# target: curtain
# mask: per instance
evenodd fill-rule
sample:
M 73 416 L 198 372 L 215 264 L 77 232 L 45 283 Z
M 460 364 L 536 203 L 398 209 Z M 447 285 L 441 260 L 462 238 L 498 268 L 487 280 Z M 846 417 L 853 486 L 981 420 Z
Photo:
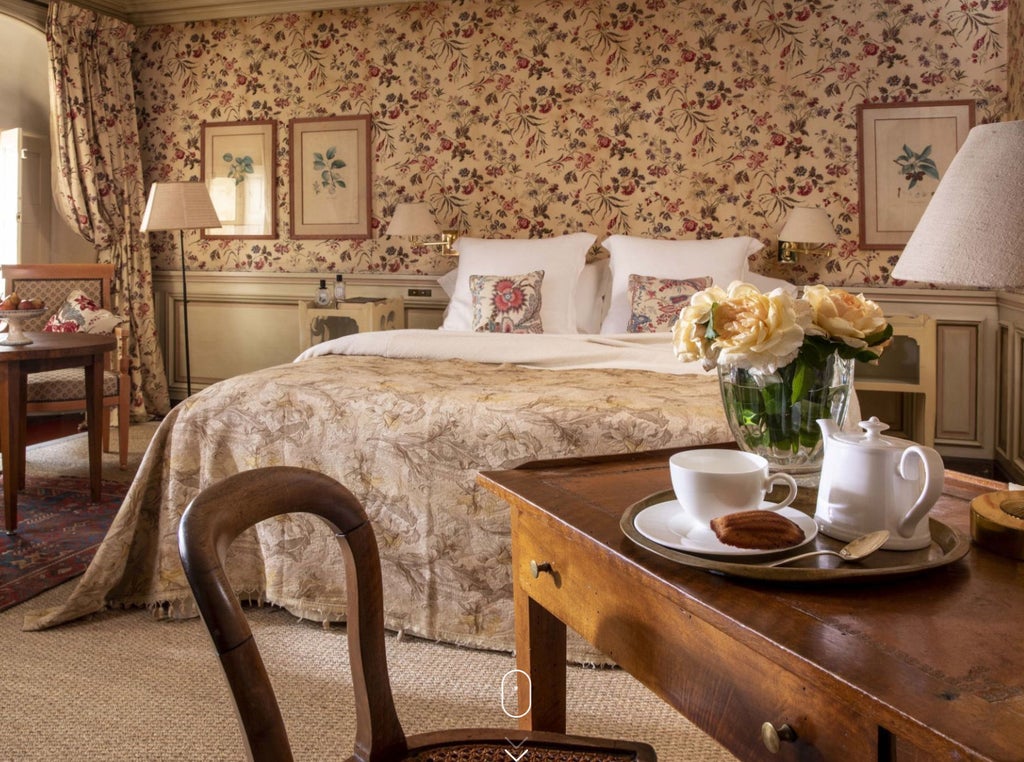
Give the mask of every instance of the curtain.
M 145 201 L 131 61 L 135 30 L 131 24 L 58 0 L 50 3 L 46 30 L 50 63 L 51 131 L 57 165 L 55 199 L 61 215 L 97 249 L 97 261 L 115 264 L 115 289 L 120 313 L 129 318 L 131 338 L 132 418 L 166 414 L 170 406 L 165 370 L 155 323 L 150 251 L 147 237 L 139 231 Z

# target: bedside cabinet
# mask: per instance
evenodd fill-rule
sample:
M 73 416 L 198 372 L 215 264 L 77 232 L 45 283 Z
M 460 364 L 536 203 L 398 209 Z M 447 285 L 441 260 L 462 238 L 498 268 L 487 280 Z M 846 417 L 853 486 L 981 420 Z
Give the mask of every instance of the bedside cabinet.
M 893 344 L 883 353 L 878 365 L 857 364 L 854 374 L 854 387 L 860 395 L 863 419 L 875 414 L 894 429 L 887 434 L 903 435 L 916 442 L 930 447 L 934 447 L 937 399 L 936 320 L 927 315 L 888 315 L 888 319 L 893 328 Z
M 330 339 L 357 333 L 405 328 L 404 306 L 402 298 L 358 297 L 324 307 L 319 307 L 312 301 L 299 302 L 299 341 L 301 350 Z

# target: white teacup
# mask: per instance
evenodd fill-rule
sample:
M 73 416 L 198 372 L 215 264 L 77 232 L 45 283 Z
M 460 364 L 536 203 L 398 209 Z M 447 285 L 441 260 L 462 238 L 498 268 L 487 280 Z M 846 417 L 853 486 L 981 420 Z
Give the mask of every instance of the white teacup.
M 674 492 L 685 513 L 698 523 L 708 525 L 712 519 L 734 512 L 762 508 L 769 510 L 778 510 L 791 504 L 797 495 L 797 484 L 791 475 L 780 472 L 769 474 L 767 459 L 758 455 L 737 450 L 719 449 L 696 449 L 676 453 L 670 457 L 670 474 Z M 764 495 L 777 481 L 789 485 L 789 493 L 782 502 L 764 504 Z

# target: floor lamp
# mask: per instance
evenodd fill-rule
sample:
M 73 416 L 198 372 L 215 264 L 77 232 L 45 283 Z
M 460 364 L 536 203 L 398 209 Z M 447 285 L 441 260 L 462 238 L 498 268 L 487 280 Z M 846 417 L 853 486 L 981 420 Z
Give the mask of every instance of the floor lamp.
M 191 397 L 191 382 L 187 286 L 185 260 L 184 230 L 222 227 L 206 186 L 200 182 L 182 182 L 178 183 L 153 183 L 140 228 L 142 232 L 161 230 L 178 230 L 179 238 L 182 284 L 183 320 L 187 396 Z

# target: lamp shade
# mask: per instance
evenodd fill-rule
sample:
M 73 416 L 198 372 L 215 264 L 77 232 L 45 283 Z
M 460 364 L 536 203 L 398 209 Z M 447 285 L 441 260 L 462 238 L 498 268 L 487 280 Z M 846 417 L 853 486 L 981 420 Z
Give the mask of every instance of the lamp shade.
M 1024 285 L 1024 211 L 1024 121 L 981 125 L 973 128 L 946 171 L 907 244 L 892 274 L 894 279 L 976 287 L 1004 287 Z
M 835 244 L 838 238 L 833 225 L 826 211 L 818 207 L 795 207 L 790 212 L 783 226 L 778 235 L 780 241 L 827 245 Z
M 414 237 L 439 235 L 442 231 L 433 213 L 425 202 L 417 202 L 415 203 L 401 203 L 397 204 L 393 217 L 384 235 L 391 236 Z
M 156 183 L 152 185 L 140 228 L 142 232 L 161 230 L 184 230 L 202 228 L 217 228 L 221 225 L 205 183 L 199 182 L 183 182 L 179 183 Z

